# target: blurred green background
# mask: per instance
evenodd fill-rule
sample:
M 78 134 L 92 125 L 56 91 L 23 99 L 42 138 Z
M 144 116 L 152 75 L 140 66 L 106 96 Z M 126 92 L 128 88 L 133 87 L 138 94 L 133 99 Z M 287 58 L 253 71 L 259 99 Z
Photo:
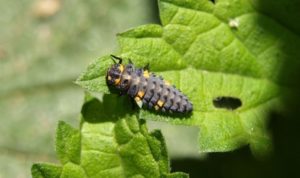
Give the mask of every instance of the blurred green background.
M 103 55 L 117 51 L 116 34 L 129 28 L 148 23 L 158 23 L 156 2 L 149 0 L 90 0 L 86 1 L 76 0 L 0 0 L 0 93 L 0 116 L 1 120 L 0 129 L 0 178 L 21 178 L 30 177 L 30 169 L 33 162 L 57 162 L 54 147 L 54 139 L 55 131 L 58 120 L 63 120 L 78 128 L 79 115 L 83 99 L 83 90 L 77 86 L 73 82 L 91 61 Z

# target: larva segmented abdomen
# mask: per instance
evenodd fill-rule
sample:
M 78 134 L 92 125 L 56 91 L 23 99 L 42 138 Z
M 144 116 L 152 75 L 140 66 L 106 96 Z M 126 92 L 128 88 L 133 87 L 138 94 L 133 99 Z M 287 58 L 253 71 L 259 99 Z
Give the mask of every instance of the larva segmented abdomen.
M 138 105 L 146 107 L 150 109 L 152 108 L 165 112 L 175 112 L 184 113 L 192 111 L 193 108 L 191 102 L 179 91 L 175 87 L 170 85 L 169 83 L 165 81 L 160 77 L 155 76 L 154 74 L 150 74 L 142 69 L 134 70 L 130 76 L 131 80 L 127 93 L 130 97 L 134 98 Z

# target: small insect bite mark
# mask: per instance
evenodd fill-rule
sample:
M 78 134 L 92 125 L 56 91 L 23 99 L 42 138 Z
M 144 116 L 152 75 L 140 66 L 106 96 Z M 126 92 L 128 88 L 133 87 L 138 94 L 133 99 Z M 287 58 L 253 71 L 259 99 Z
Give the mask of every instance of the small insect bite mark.
M 106 82 L 110 89 L 116 89 L 119 93 L 126 94 L 130 97 L 134 99 L 135 102 L 141 109 L 143 105 L 147 108 L 153 110 L 161 112 L 176 113 L 190 113 L 193 109 L 192 104 L 182 92 L 175 88 L 175 86 L 171 85 L 169 81 L 165 80 L 161 76 L 157 76 L 153 73 L 149 71 L 149 67 L 148 63 L 144 68 L 136 68 L 132 62 L 126 65 L 122 64 L 123 59 L 112 55 L 112 59 L 114 63 L 108 71 L 107 73 Z M 119 61 L 117 64 L 117 60 Z
M 238 19 L 234 18 L 235 19 L 230 19 L 228 24 L 229 24 L 230 27 L 233 28 L 237 29 L 239 27 L 240 23 Z
M 217 108 L 224 108 L 230 110 L 234 110 L 242 106 L 242 102 L 239 98 L 228 96 L 220 96 L 213 99 L 213 105 Z

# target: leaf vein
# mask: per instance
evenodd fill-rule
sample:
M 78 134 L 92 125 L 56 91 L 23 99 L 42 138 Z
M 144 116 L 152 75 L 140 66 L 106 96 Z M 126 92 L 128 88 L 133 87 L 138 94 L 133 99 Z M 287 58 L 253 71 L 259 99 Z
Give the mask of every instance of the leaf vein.
M 81 150 L 84 152 L 93 152 L 91 153 L 97 152 L 105 154 L 117 154 L 114 152 L 106 152 L 102 150 L 98 149 L 88 149 L 86 148 Z
M 190 45 L 183 55 L 183 59 L 185 56 L 191 48 L 193 45 L 198 39 L 198 38 L 207 33 L 209 33 L 213 31 L 219 27 L 219 25 L 220 27 L 222 23 L 220 23 L 216 26 L 215 26 L 212 28 L 206 31 L 201 32 L 201 33 L 196 35 L 196 38 L 192 41 Z
M 240 113 L 254 109 L 255 109 L 261 105 L 268 104 L 266 103 L 272 102 L 280 98 L 280 96 L 276 95 L 278 96 L 273 96 L 267 99 L 263 100 L 262 101 L 255 104 L 251 106 L 245 108 L 245 107 L 239 110 Z

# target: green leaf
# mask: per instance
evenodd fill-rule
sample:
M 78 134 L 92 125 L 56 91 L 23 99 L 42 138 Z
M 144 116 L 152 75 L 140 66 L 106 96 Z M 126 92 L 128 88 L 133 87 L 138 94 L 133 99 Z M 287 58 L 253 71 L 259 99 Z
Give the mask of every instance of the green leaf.
M 170 167 L 165 142 L 163 137 L 160 131 L 156 130 L 151 133 L 148 132 L 145 121 L 137 119 L 135 115 L 131 114 L 134 110 L 127 103 L 129 102 L 127 98 L 121 98 L 118 101 L 115 95 L 101 95 L 97 98 L 87 94 L 82 109 L 82 119 L 80 128 L 80 132 L 63 122 L 59 122 L 56 139 L 57 154 L 63 166 L 58 172 L 52 173 L 50 169 L 46 171 L 35 171 L 42 169 L 32 169 L 32 174 L 37 174 L 37 172 L 45 177 L 50 177 L 54 174 L 64 178 L 69 177 L 124 177 L 156 177 L 173 176 L 170 172 Z M 179 172 L 177 177 L 186 177 L 187 175 Z
M 63 170 L 61 174 L 60 178 L 88 178 L 88 177 L 85 173 L 84 169 L 78 165 L 76 164 L 74 164 L 70 162 L 66 164 L 65 164 L 63 168 Z
M 159 131 L 155 131 L 149 135 L 144 121 L 136 119 L 136 116 L 129 114 L 133 111 L 131 106 L 127 104 L 129 102 L 127 98 L 121 98 L 117 99 L 115 95 L 104 95 L 102 99 L 98 100 L 97 98 L 89 98 L 84 105 L 82 111 L 83 119 L 81 127 L 82 140 L 81 165 L 85 168 L 86 174 L 92 177 L 130 177 L 135 176 L 154 177 L 158 177 L 169 172 L 169 165 L 165 143 L 161 134 Z
M 283 10 L 278 9 L 291 9 L 291 13 L 297 14 L 296 7 L 292 1 L 286 2 L 282 8 L 279 3 L 269 2 L 276 8 L 276 13 L 270 8 L 261 8 L 267 4 L 260 4 L 260 1 L 237 0 L 219 0 L 214 3 L 207 0 L 159 0 L 159 8 L 162 25 L 146 25 L 135 28 L 118 35 L 120 47 L 119 57 L 132 59 L 136 66 L 141 67 L 149 62 L 150 69 L 170 81 L 193 101 L 194 111 L 190 117 L 180 117 L 153 113 L 142 109 L 139 114 L 140 118 L 153 120 L 166 121 L 171 123 L 196 126 L 200 128 L 199 146 L 201 152 L 224 151 L 229 151 L 248 143 L 255 154 L 260 155 L 270 151 L 271 143 L 266 124 L 268 116 L 268 112 L 272 109 L 276 109 L 282 96 L 279 90 L 293 85 L 293 81 L 289 79 L 295 74 L 295 69 L 300 66 L 296 59 L 300 58 L 298 47 L 300 43 L 299 34 L 295 33 L 299 26 L 294 24 L 291 20 L 285 21 L 277 12 L 281 14 L 288 19 L 288 14 Z M 97 60 L 78 78 L 77 83 L 88 90 L 104 93 L 108 92 L 105 82 L 106 69 L 113 63 L 107 55 Z M 231 97 L 241 101 L 241 106 L 236 109 L 221 108 L 213 104 L 214 100 L 220 97 Z M 289 70 L 282 72 L 282 68 L 288 66 Z
M 62 164 L 66 163 L 71 162 L 79 164 L 80 162 L 80 145 L 81 141 L 80 136 L 80 132 L 76 129 L 73 128 L 61 120 L 58 125 L 58 128 L 56 134 L 56 152 Z
M 62 167 L 56 165 L 45 163 L 38 163 L 33 165 L 31 170 L 32 172 L 32 177 L 35 178 L 60 178 L 61 173 L 62 171 Z

